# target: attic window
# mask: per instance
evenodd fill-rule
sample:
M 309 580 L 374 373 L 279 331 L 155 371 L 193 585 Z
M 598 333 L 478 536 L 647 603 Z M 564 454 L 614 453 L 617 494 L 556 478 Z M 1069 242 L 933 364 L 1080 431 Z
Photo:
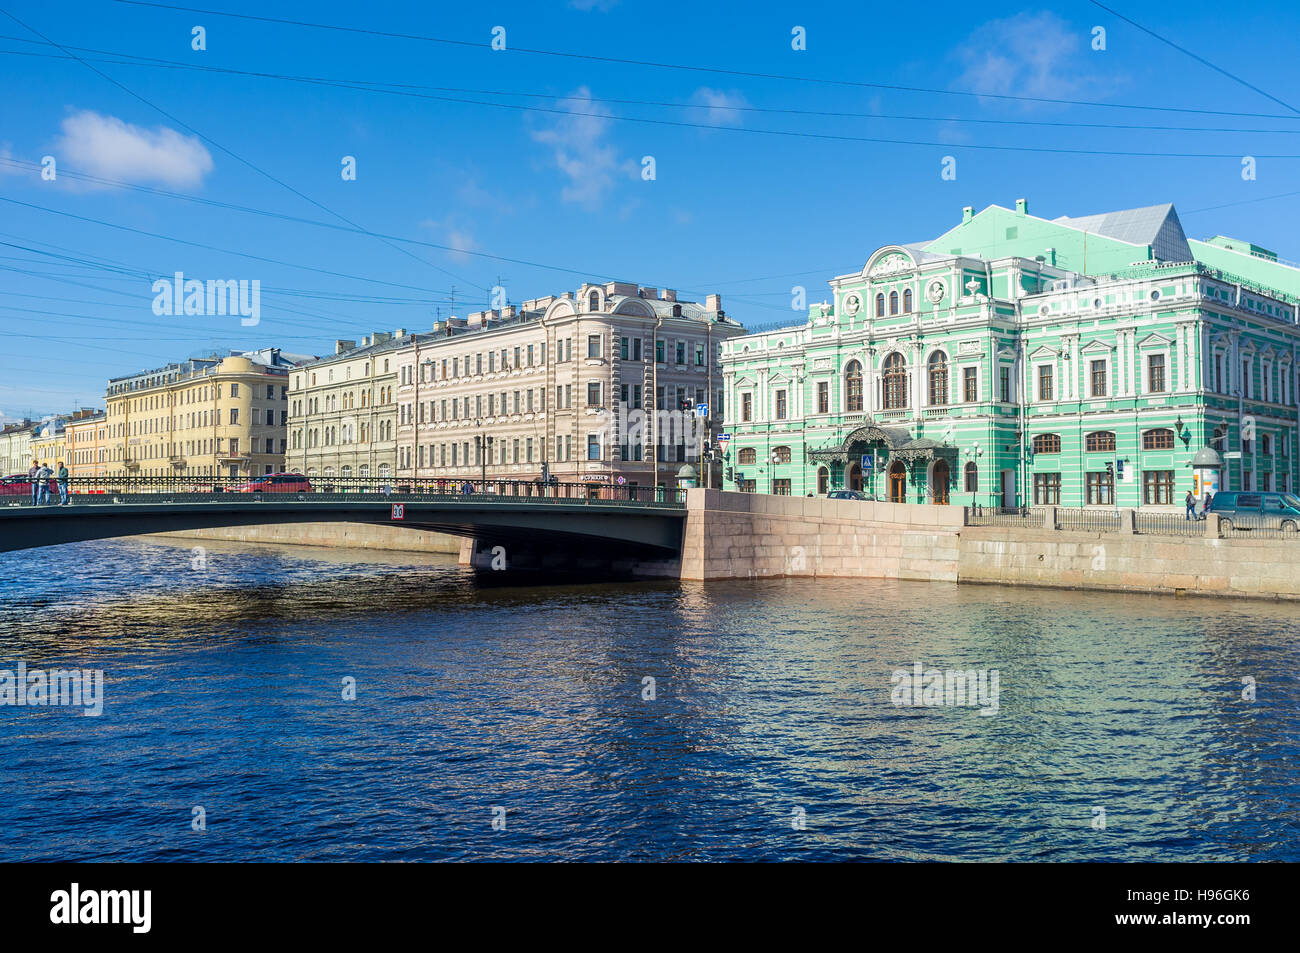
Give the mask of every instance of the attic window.
M 1018 226 L 1006 227 L 1005 234 L 1005 238 L 1009 240 L 1018 238 Z

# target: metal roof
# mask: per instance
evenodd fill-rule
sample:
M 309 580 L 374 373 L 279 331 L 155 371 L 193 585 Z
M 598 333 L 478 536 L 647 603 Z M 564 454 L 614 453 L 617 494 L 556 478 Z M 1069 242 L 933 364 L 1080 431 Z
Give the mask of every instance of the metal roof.
M 1054 219 L 1053 223 L 1139 245 L 1151 246 L 1155 257 L 1163 261 L 1190 261 L 1194 258 L 1172 202 L 1158 205 L 1108 212 L 1089 216 L 1073 217 L 1064 216 Z

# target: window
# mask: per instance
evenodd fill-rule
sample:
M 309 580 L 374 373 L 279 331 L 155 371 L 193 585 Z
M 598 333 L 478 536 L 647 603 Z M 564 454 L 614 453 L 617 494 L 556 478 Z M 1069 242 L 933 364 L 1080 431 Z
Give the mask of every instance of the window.
M 1116 448 L 1115 436 L 1113 432 L 1100 431 L 1087 434 L 1085 438 L 1085 448 L 1087 452 L 1114 452 Z
M 1054 369 L 1052 365 L 1045 364 L 1038 367 L 1038 399 L 1041 401 L 1049 401 L 1053 400 L 1053 381 Z
M 845 371 L 846 399 L 845 406 L 846 412 L 859 412 L 863 410 L 863 386 L 862 365 L 857 361 L 851 361 Z
M 999 366 L 999 377 L 1000 401 L 1006 403 L 1011 402 L 1011 370 L 1010 366 Z
M 748 422 L 752 420 L 752 393 L 746 393 L 741 394 L 741 418 L 742 422 Z M 662 401 L 660 401 L 661 408 L 662 410 Z
M 779 446 L 772 449 L 772 458 L 773 462 L 779 464 L 789 464 L 793 458 L 790 446 Z
M 588 310 L 591 312 L 597 312 L 600 310 L 599 305 L 599 292 L 593 291 L 589 294 L 588 301 Z
M 966 492 L 974 493 L 978 491 L 978 467 L 973 461 L 966 464 L 964 470 L 964 483 Z
M 963 398 L 965 402 L 972 403 L 978 401 L 978 372 L 976 367 L 965 367 L 963 370 Z
M 677 365 L 686 365 L 686 344 L 682 341 L 677 341 L 675 344 L 675 356 Z
M 1059 434 L 1038 434 L 1033 439 L 1033 450 L 1034 454 L 1053 454 L 1061 452 L 1061 440 Z
M 1147 430 L 1143 435 L 1143 450 L 1169 450 L 1174 448 L 1175 444 L 1174 432 L 1167 428 Z
M 1267 434 L 1262 434 L 1259 439 L 1259 453 L 1263 455 L 1271 455 L 1272 451 L 1271 436 Z
M 590 359 L 601 358 L 601 340 L 600 335 L 588 335 L 587 357 Z
M 239 412 L 238 408 L 231 408 L 230 410 L 229 423 L 233 425 L 238 424 L 239 420 Z
M 876 294 L 875 305 L 875 313 L 877 317 L 883 317 L 885 314 L 885 297 L 883 293 Z
M 705 366 L 705 348 L 703 343 L 696 343 L 694 350 L 694 366 L 701 367 Z
M 940 351 L 932 354 L 928 361 L 929 369 L 929 405 L 934 406 L 946 406 L 948 402 L 948 368 L 945 354 Z
M 600 406 L 601 400 L 601 387 L 600 382 L 592 381 L 587 384 L 587 402 L 588 406 Z
M 903 291 L 903 313 L 911 313 L 913 308 L 913 293 L 910 288 Z
M 1086 504 L 1091 505 L 1114 505 L 1114 476 L 1110 471 L 1086 472 Z
M 1242 396 L 1249 398 L 1253 397 L 1250 367 L 1250 361 L 1243 359 L 1241 367 L 1241 388 Z
M 787 392 L 783 389 L 775 392 L 775 418 L 779 420 L 784 420 L 787 416 Z
M 891 291 L 889 295 L 889 311 L 890 315 L 897 315 L 899 312 L 899 297 L 897 291 Z
M 1214 391 L 1221 393 L 1227 392 L 1225 390 L 1223 376 L 1223 355 L 1217 352 L 1214 357 Z
M 791 479 L 773 479 L 773 491 L 774 495 L 780 495 L 791 496 Z
M 754 465 L 756 462 L 756 450 L 753 448 L 745 448 L 738 451 L 737 459 L 739 465 Z
M 1165 391 L 1165 355 L 1161 354 L 1148 355 L 1148 391 L 1156 393 Z
M 817 472 L 817 494 L 822 495 L 828 494 L 829 489 L 829 470 L 825 467 L 820 467 Z
M 884 409 L 901 409 L 907 407 L 907 379 L 906 366 L 902 355 L 897 352 L 893 352 L 886 357 L 883 368 L 883 380 L 884 394 L 883 405 Z
M 1107 393 L 1107 363 L 1105 359 L 1090 361 L 1091 397 L 1104 397 Z
M 1143 500 L 1144 504 L 1169 505 L 1174 502 L 1174 470 L 1149 470 L 1143 472 Z
M 829 382 L 822 381 L 817 383 L 817 414 L 825 414 L 829 413 Z
M 655 340 L 655 363 L 665 363 L 665 342 L 662 340 Z
M 1060 473 L 1035 473 L 1034 478 L 1034 505 L 1060 505 L 1061 477 Z
M 587 439 L 587 459 L 597 461 L 601 459 L 600 438 L 598 433 L 589 433 Z

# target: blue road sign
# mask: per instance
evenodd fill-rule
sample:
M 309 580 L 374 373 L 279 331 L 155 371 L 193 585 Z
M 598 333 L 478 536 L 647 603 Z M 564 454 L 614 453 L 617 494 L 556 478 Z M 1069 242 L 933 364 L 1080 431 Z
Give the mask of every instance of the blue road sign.
M 861 467 L 865 470 L 874 470 L 874 455 L 869 453 L 861 455 Z
M 704 418 L 708 416 L 708 403 L 700 403 L 696 405 L 696 413 L 697 417 Z

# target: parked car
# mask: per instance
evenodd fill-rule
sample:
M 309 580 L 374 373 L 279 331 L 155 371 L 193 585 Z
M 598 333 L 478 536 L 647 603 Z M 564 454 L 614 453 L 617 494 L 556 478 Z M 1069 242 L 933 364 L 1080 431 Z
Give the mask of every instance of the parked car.
M 255 477 L 243 484 L 229 488 L 229 492 L 249 493 L 254 492 L 308 492 L 312 491 L 312 485 L 306 477 L 300 474 L 292 473 L 276 473 Z
M 1224 530 L 1279 529 L 1292 532 L 1300 531 L 1300 499 L 1291 493 L 1263 492 L 1223 491 L 1211 497 L 1209 512 L 1220 515 L 1220 525 Z
M 17 474 L 0 478 L 0 496 L 20 496 L 30 498 L 31 494 L 31 481 L 27 474 Z
M 827 499 L 842 500 L 874 501 L 874 497 L 861 491 L 851 490 L 832 490 L 827 495 Z

